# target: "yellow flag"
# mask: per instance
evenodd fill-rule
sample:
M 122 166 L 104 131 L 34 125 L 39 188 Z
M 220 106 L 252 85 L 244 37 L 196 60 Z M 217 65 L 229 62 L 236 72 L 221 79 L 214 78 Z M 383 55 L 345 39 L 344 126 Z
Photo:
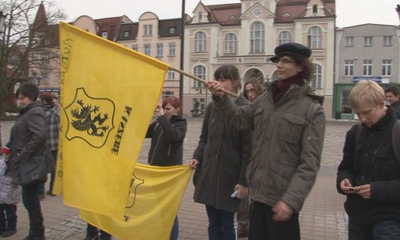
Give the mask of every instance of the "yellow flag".
M 169 239 L 174 220 L 177 215 L 181 201 L 190 178 L 193 171 L 186 165 L 162 167 L 144 165 L 138 163 L 135 170 L 132 180 L 131 188 L 128 201 L 126 205 L 126 210 L 125 221 L 117 220 L 104 216 L 81 210 L 80 215 L 84 220 L 102 229 L 121 240 L 141 239 L 142 240 L 165 240 Z
M 124 219 L 125 207 L 130 187 L 131 178 L 147 129 L 161 93 L 165 76 L 168 69 L 168 65 L 120 45 L 75 27 L 69 24 L 60 22 L 61 83 L 61 103 L 62 107 L 61 122 L 61 130 L 57 174 L 56 194 L 64 194 L 64 204 L 102 214 L 117 219 Z

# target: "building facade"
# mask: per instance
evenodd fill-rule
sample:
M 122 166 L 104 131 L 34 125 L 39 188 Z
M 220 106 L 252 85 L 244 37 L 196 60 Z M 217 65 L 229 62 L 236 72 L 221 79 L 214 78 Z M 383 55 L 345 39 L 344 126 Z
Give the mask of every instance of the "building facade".
M 184 70 L 202 79 L 208 80 L 213 79 L 213 73 L 219 67 L 225 64 L 235 65 L 240 71 L 242 84 L 251 76 L 257 75 L 264 82 L 276 79 L 275 66 L 269 59 L 274 53 L 275 46 L 289 42 L 297 42 L 312 48 L 312 54 L 311 58 L 315 66 L 315 72 L 314 79 L 311 84 L 316 93 L 325 96 L 324 107 L 328 118 L 332 109 L 334 69 L 335 11 L 335 0 L 265 0 L 261 1 L 249 0 L 242 0 L 237 4 L 205 5 L 200 1 L 194 10 L 192 19 L 185 24 L 185 33 Z M 185 77 L 184 83 L 185 111 L 188 115 L 194 108 L 199 101 L 203 110 L 210 99 L 209 93 L 196 81 Z
M 116 42 L 132 49 L 140 52 L 164 62 L 175 68 L 180 68 L 180 64 L 182 23 L 181 18 L 160 20 L 157 15 L 151 12 L 144 12 L 139 18 L 139 22 L 129 23 L 121 23 L 119 31 L 116 40 Z M 172 70 L 169 70 L 166 76 L 162 95 L 162 99 L 168 96 L 179 96 L 179 83 L 180 75 Z
M 400 42 L 400 26 L 373 24 L 363 24 L 336 30 L 336 61 L 334 93 L 334 106 L 335 118 L 354 118 L 354 114 L 349 104 L 348 99 L 349 93 L 356 82 L 363 79 L 376 81 L 384 87 L 400 84 L 400 77 L 399 73 L 400 65 L 400 54 L 399 50 Z

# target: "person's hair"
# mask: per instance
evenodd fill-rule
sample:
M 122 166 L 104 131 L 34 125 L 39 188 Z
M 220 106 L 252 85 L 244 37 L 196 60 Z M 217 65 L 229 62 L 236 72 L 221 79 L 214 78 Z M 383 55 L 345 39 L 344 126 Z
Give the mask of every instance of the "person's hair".
M 24 83 L 18 88 L 15 94 L 15 96 L 17 99 L 19 95 L 21 95 L 28 98 L 33 101 L 36 101 L 38 97 L 39 93 L 39 89 L 38 88 L 35 84 L 31 83 Z
M 257 77 L 250 77 L 246 82 L 244 85 L 243 90 L 243 94 L 246 99 L 248 99 L 248 96 L 246 91 L 246 87 L 248 84 L 252 84 L 253 86 L 257 97 L 262 94 L 263 90 L 262 86 L 260 82 Z
M 301 78 L 308 80 L 306 81 L 311 81 L 313 80 L 314 68 L 315 67 L 311 60 L 308 58 L 304 58 L 293 56 L 291 56 L 297 65 L 301 65 L 304 67 L 302 71 L 300 73 Z
M 400 93 L 399 89 L 397 89 L 399 88 L 395 86 L 391 86 L 385 89 L 385 93 L 387 93 L 391 92 L 394 96 L 398 97 Z
M 349 98 L 350 104 L 354 110 L 355 109 L 359 108 L 362 106 L 369 105 L 367 106 L 374 107 L 379 106 L 382 102 L 382 100 L 385 100 L 385 94 L 383 88 L 376 83 L 376 82 L 369 80 L 360 80 L 354 87 L 351 91 L 350 94 Z
M 50 105 L 52 107 L 54 106 L 53 97 L 54 99 L 53 95 L 47 92 L 44 92 L 40 94 L 39 98 L 40 98 L 43 104 L 44 101 L 44 105 Z
M 237 81 L 238 83 L 237 87 L 236 88 L 236 93 L 239 92 L 242 87 L 240 80 L 240 77 L 238 69 L 235 66 L 231 65 L 221 65 L 214 73 L 214 79 L 217 80 L 222 79 L 220 78 L 229 79 L 233 82 L 233 81 Z
M 162 108 L 166 108 L 164 107 L 168 104 L 171 104 L 174 108 L 178 108 L 180 109 L 179 113 L 180 112 L 182 111 L 182 105 L 181 100 L 177 97 L 173 96 L 169 96 L 165 98 L 162 104 Z

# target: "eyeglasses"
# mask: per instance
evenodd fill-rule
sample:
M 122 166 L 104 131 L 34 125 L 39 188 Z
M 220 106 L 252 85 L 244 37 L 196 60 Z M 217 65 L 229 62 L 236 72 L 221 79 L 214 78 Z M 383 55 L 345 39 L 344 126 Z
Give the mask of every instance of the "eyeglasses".
M 283 58 L 279 59 L 273 62 L 276 64 L 280 63 L 279 62 L 283 64 L 295 63 L 295 61 L 291 59 L 287 58 Z

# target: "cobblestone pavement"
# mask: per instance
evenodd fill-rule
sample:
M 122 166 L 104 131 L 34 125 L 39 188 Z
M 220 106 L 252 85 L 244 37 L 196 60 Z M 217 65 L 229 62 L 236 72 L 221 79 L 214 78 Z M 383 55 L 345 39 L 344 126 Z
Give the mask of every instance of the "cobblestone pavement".
M 341 240 L 347 239 L 347 217 L 343 208 L 344 196 L 337 194 L 335 187 L 335 181 L 336 169 L 341 159 L 341 153 L 346 132 L 355 122 L 345 122 L 333 120 L 327 122 L 325 140 L 321 168 L 317 178 L 317 181 L 300 214 L 300 220 L 302 236 L 302 240 Z M 61 196 L 52 197 L 48 196 L 41 202 L 45 221 L 46 231 L 46 236 L 48 240 L 58 240 L 62 239 L 73 240 L 84 239 L 85 235 L 86 223 L 81 220 L 78 215 L 78 210 L 64 205 Z M 190 182 L 187 189 L 178 214 L 179 216 L 180 231 L 179 240 L 207 240 L 207 218 L 204 206 L 193 202 L 193 186 Z M 188 118 L 188 130 L 185 141 L 184 150 L 184 160 L 189 160 L 197 144 L 203 118 Z M 18 206 L 18 231 L 14 236 L 7 238 L 11 240 L 23 239 L 28 234 L 29 224 L 27 214 L 21 202 Z M 1 136 L 3 145 L 8 141 L 10 128 L 14 123 L 11 121 L 1 121 Z M 150 141 L 146 139 L 139 160 L 145 163 Z

